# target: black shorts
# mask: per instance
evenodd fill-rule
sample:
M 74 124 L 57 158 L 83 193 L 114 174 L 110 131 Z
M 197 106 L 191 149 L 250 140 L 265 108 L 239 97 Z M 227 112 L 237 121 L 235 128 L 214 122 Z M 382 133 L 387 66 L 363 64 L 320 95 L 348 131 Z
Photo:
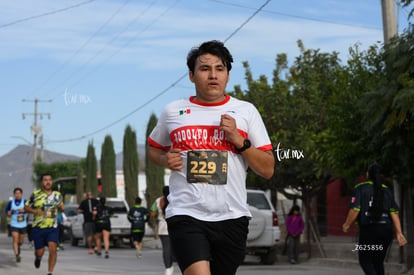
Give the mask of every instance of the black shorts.
M 133 232 L 131 233 L 132 239 L 133 241 L 142 242 L 144 235 L 145 232 L 141 231 L 142 232 Z
M 18 232 L 20 234 L 26 234 L 27 232 L 27 227 L 19 228 L 11 226 L 10 229 L 11 232 Z
M 175 216 L 167 219 L 169 235 L 172 247 L 178 263 L 182 272 L 192 264 L 198 261 L 206 260 L 210 262 L 211 275 L 230 275 L 235 274 L 239 265 L 243 263 L 245 253 L 249 222 L 247 217 L 214 222 L 201 221 L 188 216 Z
M 95 228 L 96 226 L 96 231 L 97 233 L 101 233 L 104 229 L 105 230 L 110 232 L 111 231 L 111 227 L 110 223 L 96 223 Z

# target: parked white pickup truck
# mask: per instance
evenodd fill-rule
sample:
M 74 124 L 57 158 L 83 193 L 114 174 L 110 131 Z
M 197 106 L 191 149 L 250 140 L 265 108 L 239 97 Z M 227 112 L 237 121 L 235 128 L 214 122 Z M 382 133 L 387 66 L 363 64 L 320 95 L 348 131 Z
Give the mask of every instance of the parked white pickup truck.
M 249 223 L 249 232 L 247 238 L 247 249 L 246 251 L 248 255 L 255 255 L 260 257 L 262 264 L 273 264 L 276 260 L 276 246 L 280 239 L 281 233 L 278 224 L 277 214 L 268 197 L 264 191 L 248 189 L 247 192 L 247 201 L 252 217 Z
M 128 203 L 124 199 L 116 198 L 111 198 L 107 197 L 106 200 L 106 206 L 113 208 L 114 215 L 110 218 L 111 224 L 111 229 L 110 240 L 114 246 L 120 246 L 125 238 L 129 241 L 130 237 L 130 231 L 131 225 L 127 218 L 127 214 L 129 210 Z M 71 219 L 71 242 L 73 246 L 77 246 L 79 240 L 84 240 L 83 227 L 83 214 L 79 214 Z

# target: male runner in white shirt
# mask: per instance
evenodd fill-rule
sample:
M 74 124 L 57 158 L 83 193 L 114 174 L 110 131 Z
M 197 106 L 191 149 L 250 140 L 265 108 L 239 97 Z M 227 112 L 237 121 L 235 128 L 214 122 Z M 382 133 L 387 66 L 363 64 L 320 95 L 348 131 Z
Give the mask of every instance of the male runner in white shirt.
M 161 115 L 157 125 L 148 138 L 149 146 L 148 150 L 149 158 L 156 164 L 171 169 L 169 204 L 166 210 L 166 215 L 171 242 L 180 268 L 185 275 L 235 274 L 239 265 L 243 262 L 248 231 L 248 219 L 251 215 L 248 208 L 245 182 L 248 167 L 261 176 L 268 179 L 272 177 L 274 170 L 274 159 L 271 143 L 262 119 L 256 108 L 250 103 L 228 96 L 225 91 L 233 58 L 222 42 L 213 40 L 204 43 L 190 51 L 187 57 L 187 65 L 189 69 L 189 78 L 195 85 L 196 95 L 188 99 L 175 101 L 167 105 Z

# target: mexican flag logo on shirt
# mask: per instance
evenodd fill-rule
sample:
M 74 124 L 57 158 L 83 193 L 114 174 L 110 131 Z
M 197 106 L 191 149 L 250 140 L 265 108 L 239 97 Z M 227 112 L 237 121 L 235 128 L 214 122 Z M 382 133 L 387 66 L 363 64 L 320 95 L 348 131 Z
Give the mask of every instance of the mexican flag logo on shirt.
M 190 114 L 191 112 L 190 108 L 186 108 L 184 109 L 180 109 L 179 111 L 179 115 Z

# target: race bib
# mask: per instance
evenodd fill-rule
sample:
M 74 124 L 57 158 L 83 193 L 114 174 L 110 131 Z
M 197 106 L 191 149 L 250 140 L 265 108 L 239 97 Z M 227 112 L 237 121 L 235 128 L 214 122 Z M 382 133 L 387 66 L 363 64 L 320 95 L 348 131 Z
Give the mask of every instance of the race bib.
M 228 151 L 213 151 L 209 150 L 207 151 L 191 151 L 187 152 L 187 183 L 197 183 L 206 184 L 223 185 L 227 183 L 227 169 Z
M 46 218 L 55 218 L 56 216 L 56 209 L 53 204 L 44 204 L 43 217 Z

